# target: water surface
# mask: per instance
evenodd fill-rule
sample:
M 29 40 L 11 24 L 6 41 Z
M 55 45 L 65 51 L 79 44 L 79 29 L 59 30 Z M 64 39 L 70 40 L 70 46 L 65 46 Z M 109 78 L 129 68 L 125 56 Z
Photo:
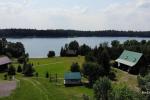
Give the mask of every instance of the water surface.
M 97 45 L 101 44 L 99 43 L 108 42 L 110 44 L 112 40 L 117 40 L 121 42 L 121 43 L 127 40 L 129 40 L 134 39 L 139 41 L 144 40 L 150 40 L 150 38 L 146 38 L 130 37 L 77 37 L 73 38 L 17 38 L 17 39 L 15 38 L 11 38 L 7 39 L 8 41 L 17 42 L 22 42 L 24 44 L 26 51 L 27 52 L 28 52 L 31 58 L 38 58 L 47 57 L 47 54 L 49 50 L 51 50 L 55 51 L 57 57 L 58 56 L 59 56 L 62 45 L 63 46 L 67 43 L 72 42 L 70 41 L 76 40 L 78 41 L 80 45 L 84 44 L 84 43 L 88 45 L 93 48 L 94 47 Z

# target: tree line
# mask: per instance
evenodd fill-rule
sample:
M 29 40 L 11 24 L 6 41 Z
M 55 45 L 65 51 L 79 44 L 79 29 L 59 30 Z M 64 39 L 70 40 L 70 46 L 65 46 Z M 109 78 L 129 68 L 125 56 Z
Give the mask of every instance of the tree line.
M 47 37 L 45 38 L 50 37 L 76 37 L 74 36 L 79 37 L 89 37 L 93 36 L 94 38 L 94 36 L 99 37 L 107 36 L 116 37 L 129 37 L 127 36 L 134 37 L 150 37 L 150 31 L 121 31 L 111 30 L 95 31 L 87 31 L 71 30 L 65 30 L 61 29 L 51 30 L 44 30 L 28 29 L 0 29 L 0 37 L 11 37 L 15 38 L 30 37 L 44 37 L 42 38 Z
M 61 57 L 68 56 L 76 56 L 80 55 L 84 56 L 88 54 L 91 50 L 91 47 L 85 44 L 84 44 L 80 46 L 78 42 L 75 40 L 73 42 L 72 40 L 69 44 L 65 44 L 65 46 L 63 47 L 61 47 L 60 55 Z
M 5 38 L 1 38 L 0 41 L 0 55 L 6 55 L 11 58 L 11 57 L 16 58 L 18 58 L 24 55 L 25 55 L 25 50 L 24 46 L 21 42 L 17 42 L 15 43 L 7 41 L 7 39 Z

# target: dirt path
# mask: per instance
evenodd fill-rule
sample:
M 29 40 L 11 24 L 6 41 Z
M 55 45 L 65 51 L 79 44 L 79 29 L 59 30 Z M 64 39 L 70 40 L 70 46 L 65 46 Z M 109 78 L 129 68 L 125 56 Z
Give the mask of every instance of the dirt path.
M 0 97 L 7 96 L 9 96 L 11 94 L 12 90 L 16 89 L 16 81 L 10 81 L 6 82 L 1 82 L 0 85 Z

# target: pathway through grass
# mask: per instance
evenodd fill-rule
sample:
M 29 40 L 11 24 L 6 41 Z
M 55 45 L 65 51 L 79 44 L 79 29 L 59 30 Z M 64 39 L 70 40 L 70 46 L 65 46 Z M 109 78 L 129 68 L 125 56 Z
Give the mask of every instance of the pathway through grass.
M 121 83 L 126 84 L 128 87 L 135 91 L 139 91 L 137 79 L 137 75 L 135 75 L 129 74 L 129 73 L 116 68 L 113 68 L 114 72 L 115 70 L 116 76 L 117 81 L 114 82 L 118 84 L 119 83 Z

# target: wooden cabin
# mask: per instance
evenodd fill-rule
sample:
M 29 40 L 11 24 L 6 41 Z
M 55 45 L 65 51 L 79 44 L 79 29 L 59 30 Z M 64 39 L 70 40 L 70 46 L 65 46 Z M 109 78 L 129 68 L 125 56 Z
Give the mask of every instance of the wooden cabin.
M 66 52 L 66 56 L 75 57 L 73 56 L 78 56 L 77 53 L 77 51 L 75 50 L 67 50 Z
M 11 62 L 11 60 L 6 56 L 1 56 L 0 59 L 0 72 L 4 72 L 8 71 L 8 64 L 12 63 Z
M 67 72 L 69 73 L 65 73 L 64 78 L 64 85 L 67 85 L 65 86 L 70 85 L 81 85 L 81 76 L 80 72 Z
M 144 54 L 140 53 L 126 50 L 125 49 L 117 60 L 116 58 L 116 62 L 118 63 L 118 68 L 122 69 L 122 70 L 130 72 L 134 74 L 139 74 L 139 72 L 142 68 L 146 67 L 142 64 L 144 64 L 143 60 L 142 62 L 142 55 Z M 140 66 L 142 65 L 143 65 L 144 66 Z

